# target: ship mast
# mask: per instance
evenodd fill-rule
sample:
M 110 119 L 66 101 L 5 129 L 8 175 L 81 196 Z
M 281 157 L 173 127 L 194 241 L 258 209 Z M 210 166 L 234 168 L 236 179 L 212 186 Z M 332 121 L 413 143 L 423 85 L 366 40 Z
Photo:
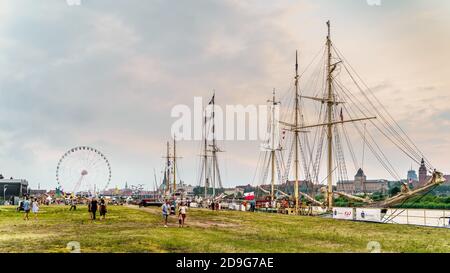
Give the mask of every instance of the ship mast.
M 328 90 L 327 113 L 328 122 L 327 127 L 327 146 L 328 150 L 327 175 L 327 183 L 328 187 L 327 192 L 328 201 L 327 199 L 328 208 L 331 208 L 333 205 L 333 196 L 332 191 L 333 193 L 332 184 L 333 180 L 332 178 L 333 164 L 332 151 L 333 153 L 332 144 L 333 139 L 332 130 L 332 115 L 334 100 L 333 96 L 332 83 L 332 75 L 331 60 L 332 56 L 331 49 L 331 30 L 330 21 L 327 21 L 328 34 L 327 37 L 327 74 Z
M 276 126 L 275 113 L 275 107 L 280 103 L 276 101 L 275 92 L 275 88 L 273 91 L 273 96 L 272 100 L 267 101 L 272 103 L 272 110 L 271 139 L 271 199 L 272 203 L 274 201 L 275 183 L 275 172 L 276 152 L 277 148 L 275 146 L 275 130 Z
M 166 170 L 166 195 L 170 195 L 170 144 L 168 140 L 167 143 L 167 152 L 166 157 L 167 161 Z
M 208 179 L 207 164 L 208 156 L 207 151 L 208 153 L 207 146 L 207 128 L 206 126 L 207 120 L 206 111 L 204 114 L 204 156 L 204 176 L 205 180 L 204 185 L 204 197 L 206 201 L 207 196 L 208 184 Z
M 173 193 L 175 197 L 176 187 L 176 138 L 174 135 L 173 146 L 174 144 L 173 153 L 174 153 L 173 156 Z
M 294 149 L 294 177 L 295 175 L 294 188 L 295 210 L 298 214 L 299 206 L 299 133 L 302 132 L 300 125 L 299 118 L 299 101 L 300 97 L 299 92 L 299 85 L 298 62 L 298 51 L 296 51 L 295 75 L 295 109 L 294 124 L 280 121 L 281 124 L 288 126 L 290 131 L 294 132 L 294 143 L 293 141 Z
M 296 51 L 295 77 L 295 124 L 294 122 L 295 128 L 294 132 L 295 142 L 295 180 L 294 191 L 295 205 L 295 209 L 296 213 L 298 212 L 299 186 L 299 166 L 298 168 L 299 162 L 298 146 L 299 136 L 299 129 L 298 131 L 299 123 L 299 116 L 298 118 L 299 110 L 299 93 L 298 89 L 299 85 L 298 64 L 298 52 Z
M 280 122 L 283 124 L 291 127 L 295 133 L 295 163 L 295 173 L 296 179 L 295 183 L 296 203 L 296 208 L 298 208 L 298 160 L 298 133 L 305 129 L 325 126 L 327 130 L 327 182 L 325 203 L 330 211 L 333 206 L 333 170 L 333 126 L 335 125 L 367 120 L 374 119 L 377 117 L 373 117 L 345 120 L 344 120 L 341 114 L 341 120 L 337 120 L 333 119 L 333 107 L 344 102 L 336 101 L 333 89 L 333 73 L 337 66 L 341 61 L 332 64 L 332 52 L 331 29 L 330 20 L 327 23 L 328 32 L 326 45 L 327 49 L 327 94 L 323 97 L 315 97 L 301 96 L 303 98 L 312 100 L 326 104 L 327 110 L 326 122 L 321 124 L 309 125 L 299 125 L 298 120 L 298 101 L 300 96 L 298 95 L 298 66 L 296 63 L 296 109 L 295 124 L 291 124 L 284 122 Z
M 213 136 L 212 143 L 212 167 L 213 165 L 212 174 L 212 188 L 213 186 L 212 192 L 212 196 L 214 200 L 215 195 L 216 179 L 216 159 L 217 161 L 216 154 L 216 147 L 215 128 L 215 93 L 214 91 L 212 102 L 212 132 Z
M 211 116 L 208 116 L 207 109 L 205 109 L 204 116 L 204 141 L 203 154 L 201 155 L 203 158 L 203 166 L 202 177 L 204 176 L 204 198 L 206 199 L 208 195 L 207 193 L 211 182 L 212 186 L 212 195 L 214 198 L 216 191 L 216 187 L 222 188 L 222 185 L 219 167 L 217 157 L 217 153 L 222 152 L 217 146 L 215 126 L 215 91 L 211 100 L 208 105 L 211 105 Z M 209 133 L 209 123 L 211 126 L 212 140 L 208 141 Z M 210 165 L 208 170 L 208 157 L 211 157 Z M 201 177 L 199 181 L 203 181 Z M 212 153 L 209 156 L 208 152 Z
M 211 165 L 212 163 L 212 191 L 213 189 L 212 197 L 214 198 L 216 194 L 216 187 L 223 188 L 221 178 L 217 155 L 218 152 L 223 152 L 223 150 L 219 149 L 217 146 L 216 138 L 215 123 L 215 90 L 211 101 L 210 104 L 212 104 L 212 143 L 211 147 L 212 159 Z

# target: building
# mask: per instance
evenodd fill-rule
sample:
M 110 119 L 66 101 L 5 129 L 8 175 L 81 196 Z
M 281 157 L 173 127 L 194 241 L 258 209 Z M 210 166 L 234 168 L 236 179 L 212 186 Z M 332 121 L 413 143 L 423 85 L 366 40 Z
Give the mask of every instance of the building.
M 244 190 L 240 188 L 224 188 L 224 194 L 228 196 L 238 196 L 240 192 L 241 196 L 242 194 L 243 196 Z
M 30 196 L 39 197 L 46 194 L 48 192 L 45 190 L 39 190 L 41 189 L 36 190 L 30 189 L 29 192 Z
M 22 197 L 28 194 L 28 181 L 24 179 L 15 179 L 12 178 L 8 179 L 0 179 L 0 184 L 1 196 L 0 198 L 12 201 L 17 198 Z
M 424 159 L 422 159 L 421 164 L 419 168 L 419 178 L 417 182 L 417 180 L 413 180 L 414 189 L 415 188 L 420 187 L 425 185 L 432 177 L 432 176 L 427 174 L 427 169 L 425 165 Z M 450 175 L 444 175 L 444 177 L 446 180 L 446 182 L 442 185 L 450 185 Z
M 407 176 L 407 180 L 410 181 L 418 181 L 418 177 L 416 171 L 412 169 L 408 171 Z
M 425 184 L 428 179 L 427 178 L 427 168 L 425 166 L 424 159 L 422 159 L 421 162 L 421 164 L 419 168 L 419 186 L 421 186 Z
M 180 193 L 185 197 L 188 198 L 192 198 L 195 196 L 194 189 L 195 187 L 191 185 L 186 185 L 188 184 L 183 183 L 183 181 L 180 181 L 180 183 L 176 185 L 176 191 Z
M 316 192 L 318 188 L 318 187 L 314 185 L 315 184 L 310 181 L 302 180 L 299 180 L 298 183 L 299 190 L 303 192 Z M 295 180 L 289 180 L 282 184 L 282 188 L 283 186 L 286 190 L 288 189 L 292 189 L 292 192 L 295 186 Z
M 366 193 L 373 193 L 377 192 L 386 193 L 389 188 L 389 181 L 381 179 L 372 180 L 368 180 L 361 167 L 357 172 L 353 181 L 347 180 L 337 182 L 337 191 L 343 192 L 351 194 Z

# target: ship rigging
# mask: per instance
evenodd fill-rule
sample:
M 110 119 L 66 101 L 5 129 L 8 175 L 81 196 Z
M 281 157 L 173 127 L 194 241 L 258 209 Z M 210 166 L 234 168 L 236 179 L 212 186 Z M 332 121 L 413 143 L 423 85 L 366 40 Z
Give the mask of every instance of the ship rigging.
M 417 195 L 425 194 L 445 181 L 442 174 L 434 169 L 429 161 L 395 120 L 336 47 L 331 38 L 331 24 L 328 20 L 326 43 L 319 53 L 303 72 L 299 74 L 298 54 L 296 52 L 293 100 L 289 101 L 284 115 L 279 122 L 283 126 L 282 131 L 291 133 L 289 138 L 283 140 L 281 144 L 283 152 L 280 167 L 282 182 L 288 183 L 289 177 L 293 177 L 293 190 L 290 195 L 294 203 L 294 209 L 298 214 L 299 208 L 300 196 L 308 203 L 324 207 L 330 211 L 333 207 L 334 196 L 338 196 L 371 206 L 386 207 L 397 205 Z M 422 160 L 432 177 L 426 184 L 414 189 L 404 186 L 399 194 L 381 201 L 373 201 L 369 195 L 361 197 L 336 190 L 336 183 L 348 179 L 345 158 L 348 153 L 351 157 L 356 171 L 363 166 L 365 146 L 387 173 L 397 181 L 402 180 L 379 142 L 390 143 L 409 159 L 419 164 Z M 354 152 L 352 137 L 355 135 L 361 137 L 363 144 L 363 160 L 359 163 Z M 323 197 L 323 201 L 316 198 L 314 188 L 303 193 L 299 188 L 301 174 L 306 182 L 311 182 Z M 323 151 L 326 151 L 326 171 L 324 181 L 319 181 Z M 318 65 L 316 69 L 312 71 L 310 80 L 304 79 L 304 75 L 317 59 Z M 306 107 L 306 102 L 314 102 L 316 111 L 313 115 Z M 273 199 L 274 185 L 274 164 L 272 159 L 272 180 L 270 193 Z M 347 128 L 349 124 L 355 129 L 356 134 L 350 135 Z M 308 115 L 317 118 L 315 123 L 310 124 L 307 120 Z M 282 196 L 288 195 L 278 190 Z M 368 124 L 374 132 L 367 129 Z M 272 150 L 271 159 L 275 157 Z M 322 58 L 318 58 L 321 51 Z M 303 167 L 303 173 L 299 170 Z

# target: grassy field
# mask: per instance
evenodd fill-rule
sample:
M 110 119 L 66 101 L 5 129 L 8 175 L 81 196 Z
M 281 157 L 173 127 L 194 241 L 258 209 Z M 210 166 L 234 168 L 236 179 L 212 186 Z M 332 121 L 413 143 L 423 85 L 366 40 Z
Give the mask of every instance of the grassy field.
M 301 217 L 281 215 L 224 211 L 189 210 L 187 221 L 188 227 L 177 228 L 176 218 L 172 216 L 169 228 L 164 228 L 161 223 L 162 219 L 159 208 L 146 208 L 110 206 L 106 220 L 90 222 L 86 207 L 78 207 L 77 212 L 70 212 L 66 206 L 42 206 L 38 220 L 23 221 L 23 213 L 17 213 L 13 207 L 0 207 L 0 252 L 68 252 L 67 243 L 71 241 L 78 241 L 81 246 L 81 252 L 289 252 L 367 252 L 367 244 L 371 241 L 377 241 L 381 244 L 383 252 L 450 252 L 450 229 L 445 229 L 339 221 L 314 217 Z

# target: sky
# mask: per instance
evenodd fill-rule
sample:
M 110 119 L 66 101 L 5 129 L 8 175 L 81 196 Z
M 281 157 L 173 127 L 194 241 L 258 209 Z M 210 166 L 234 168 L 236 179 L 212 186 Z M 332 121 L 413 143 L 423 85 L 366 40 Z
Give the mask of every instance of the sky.
M 6 177 L 23 178 L 28 180 L 32 188 L 53 189 L 56 185 L 55 174 L 58 161 L 65 152 L 73 147 L 87 145 L 102 151 L 112 165 L 112 186 L 124 187 L 125 182 L 153 187 L 155 171 L 159 180 L 165 152 L 165 142 L 170 139 L 170 127 L 176 119 L 171 117 L 171 109 L 178 104 L 193 105 L 194 96 L 201 96 L 208 100 L 215 89 L 217 104 L 265 104 L 274 87 L 284 93 L 292 85 L 295 50 L 300 52 L 300 66 L 306 66 L 324 43 L 327 19 L 332 21 L 333 41 L 389 111 L 436 168 L 450 174 L 450 71 L 448 46 L 450 42 L 450 3 L 445 0 L 412 0 L 382 1 L 380 6 L 368 5 L 366 0 L 299 0 L 295 1 L 237 0 L 157 1 L 81 0 L 81 5 L 68 5 L 66 0 L 0 0 L 0 172 Z M 220 143 L 226 152 L 220 154 L 224 187 L 252 183 L 260 147 L 260 141 L 228 141 Z M 180 178 L 188 184 L 198 185 L 199 142 L 181 141 L 178 146 Z M 365 172 L 368 178 L 391 178 L 369 155 L 365 163 Z M 404 177 L 413 162 L 387 146 L 396 168 Z

